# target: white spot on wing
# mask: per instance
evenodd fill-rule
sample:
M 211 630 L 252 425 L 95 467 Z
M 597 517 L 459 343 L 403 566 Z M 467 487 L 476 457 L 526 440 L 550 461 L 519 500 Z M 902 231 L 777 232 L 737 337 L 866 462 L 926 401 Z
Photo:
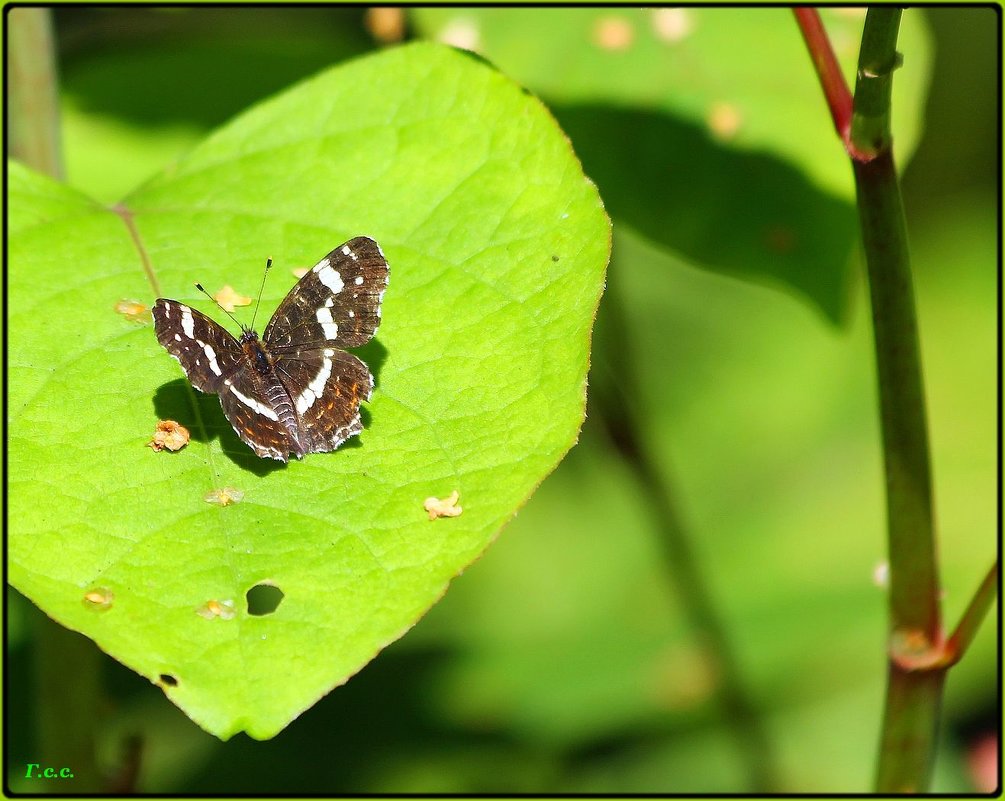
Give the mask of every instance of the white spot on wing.
M 209 361 L 208 364 L 209 368 L 217 375 L 222 375 L 222 372 L 219 367 L 214 349 L 208 344 L 202 343 L 200 340 L 199 344 L 202 345 L 204 351 Z
M 313 270 L 318 276 L 319 280 L 335 294 L 337 294 L 343 289 L 344 285 L 340 273 L 331 267 L 328 259 L 324 259 L 315 266 Z
M 354 261 L 358 261 L 358 257 L 355 252 L 350 249 L 348 245 L 344 245 L 341 250 L 343 254 L 349 257 Z
M 225 384 L 239 401 L 256 412 L 274 421 L 278 420 L 277 414 L 270 408 L 253 399 L 246 396 L 235 388 L 230 380 L 226 380 Z
M 313 391 L 309 388 L 306 388 L 298 397 L 296 403 L 296 409 L 298 414 L 302 414 L 315 402 L 316 397 Z
M 317 375 L 304 391 L 298 397 L 296 403 L 296 409 L 299 414 L 303 414 L 315 401 L 322 393 L 326 383 L 331 374 L 333 365 L 332 360 L 328 357 L 335 352 L 327 348 L 324 352 L 325 356 L 322 363 L 322 366 Z
M 331 340 L 337 339 L 338 335 L 338 327 L 332 317 L 330 309 L 326 306 L 318 309 L 316 313 L 316 318 L 323 328 L 325 337 Z
M 175 340 L 180 342 L 182 338 L 180 334 L 176 333 L 174 336 L 174 338 Z
M 354 283 L 358 286 L 363 284 L 364 280 L 363 276 L 359 275 L 361 276 L 356 276 L 355 280 L 354 278 Z
M 182 307 L 182 328 L 184 333 L 190 338 L 194 338 L 194 319 L 191 310 L 186 307 Z

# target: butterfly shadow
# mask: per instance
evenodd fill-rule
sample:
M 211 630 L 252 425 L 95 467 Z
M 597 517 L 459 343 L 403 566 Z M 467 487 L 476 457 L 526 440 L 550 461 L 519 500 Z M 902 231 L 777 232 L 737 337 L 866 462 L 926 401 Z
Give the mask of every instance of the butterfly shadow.
M 380 386 L 380 375 L 382 368 L 388 357 L 388 350 L 380 341 L 374 339 L 364 345 L 349 351 L 365 362 L 373 375 L 375 388 Z M 360 407 L 360 415 L 364 431 L 370 427 L 372 416 L 365 402 Z M 339 449 L 363 447 L 362 438 L 357 436 L 351 438 L 342 444 Z
M 351 349 L 351 352 L 367 364 L 374 378 L 375 386 L 379 387 L 380 381 L 380 374 L 388 356 L 388 350 L 376 337 L 361 347 Z
M 207 443 L 218 437 L 223 454 L 237 465 L 259 476 L 263 476 L 286 467 L 286 463 L 274 459 L 258 457 L 237 435 L 224 414 L 217 395 L 202 393 L 191 387 L 185 379 L 181 378 L 162 384 L 155 393 L 153 400 L 154 410 L 160 420 L 168 419 L 177 421 L 188 429 L 193 441 Z

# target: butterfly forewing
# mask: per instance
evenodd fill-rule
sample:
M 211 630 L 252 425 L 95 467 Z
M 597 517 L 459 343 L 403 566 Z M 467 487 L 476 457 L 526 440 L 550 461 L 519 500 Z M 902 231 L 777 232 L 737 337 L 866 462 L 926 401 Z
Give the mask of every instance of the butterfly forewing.
M 306 349 L 359 347 L 369 341 L 376 332 L 380 322 L 380 305 L 388 279 L 388 265 L 377 243 L 368 237 L 356 237 L 333 250 L 301 278 L 279 306 L 265 330 L 263 340 L 268 343 L 272 353 L 278 356 Z
M 156 334 L 159 342 L 181 365 L 193 386 L 198 390 L 209 393 L 218 393 L 223 385 L 225 377 L 235 372 L 245 358 L 239 341 L 220 325 L 200 312 L 176 301 L 158 298 L 152 309 Z

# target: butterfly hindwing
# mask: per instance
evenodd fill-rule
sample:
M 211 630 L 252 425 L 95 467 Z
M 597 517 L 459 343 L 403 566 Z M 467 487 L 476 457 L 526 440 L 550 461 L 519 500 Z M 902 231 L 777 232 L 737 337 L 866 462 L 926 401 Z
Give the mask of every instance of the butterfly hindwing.
M 252 371 L 238 371 L 233 377 L 227 380 L 220 394 L 220 402 L 225 415 L 237 434 L 257 455 L 286 461 L 290 452 L 302 457 L 308 450 L 298 441 L 295 429 L 291 430 L 288 398 L 281 397 L 276 390 L 269 391 Z M 273 375 L 273 382 L 279 384 Z
M 346 439 L 363 431 L 359 408 L 360 401 L 370 399 L 374 380 L 366 364 L 352 354 L 336 349 L 326 348 L 304 352 L 298 357 L 284 357 L 276 359 L 276 372 L 285 386 L 304 387 L 293 399 L 302 428 L 310 434 L 310 452 L 333 451 Z

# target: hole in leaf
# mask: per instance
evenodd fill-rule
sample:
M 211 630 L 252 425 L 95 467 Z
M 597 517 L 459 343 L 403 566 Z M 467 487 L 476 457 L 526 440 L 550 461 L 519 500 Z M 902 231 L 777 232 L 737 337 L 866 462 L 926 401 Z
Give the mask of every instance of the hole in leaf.
M 249 589 L 247 593 L 248 613 L 257 616 L 272 614 L 278 607 L 284 597 L 284 593 L 276 586 L 264 582 Z
M 173 687 L 178 685 L 178 680 L 173 676 L 169 674 L 160 674 L 159 679 L 160 683 L 166 686 Z

